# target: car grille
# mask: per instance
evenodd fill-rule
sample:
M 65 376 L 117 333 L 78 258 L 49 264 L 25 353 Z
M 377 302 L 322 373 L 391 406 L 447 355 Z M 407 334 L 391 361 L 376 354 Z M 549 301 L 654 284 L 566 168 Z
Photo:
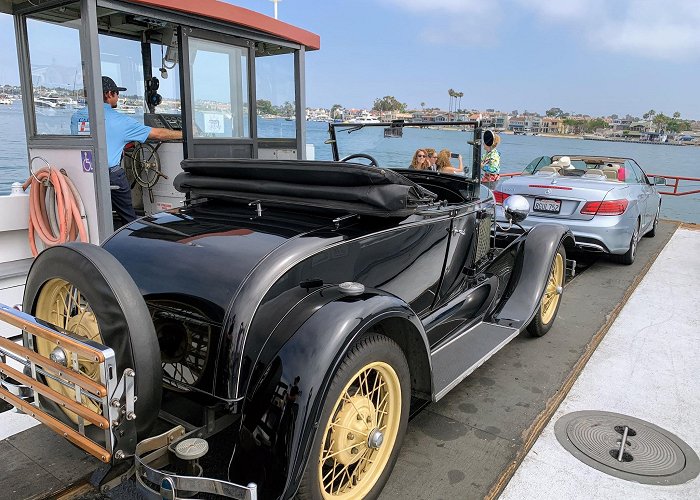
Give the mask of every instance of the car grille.
M 485 257 L 489 250 L 491 245 L 491 237 L 492 215 L 489 213 L 477 221 L 477 232 L 476 230 L 477 238 L 474 260 L 474 264 L 476 264 Z

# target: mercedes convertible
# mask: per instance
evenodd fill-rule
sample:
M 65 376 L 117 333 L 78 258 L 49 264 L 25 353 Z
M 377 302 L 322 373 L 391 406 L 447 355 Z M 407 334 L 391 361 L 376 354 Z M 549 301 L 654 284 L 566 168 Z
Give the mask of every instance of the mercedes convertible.
M 566 225 L 574 234 L 577 248 L 592 252 L 602 252 L 610 255 L 614 261 L 629 265 L 633 263 L 638 243 L 642 236 L 654 237 L 660 213 L 661 199 L 656 186 L 665 184 L 665 179 L 661 177 L 649 178 L 636 161 L 630 158 L 574 155 L 570 156 L 555 155 L 535 158 L 520 175 L 503 180 L 496 188 L 494 196 L 497 203 L 501 203 L 511 195 L 520 195 L 526 198 L 529 204 L 529 216 L 521 227 L 528 228 L 541 223 L 557 222 Z M 502 240 L 509 240 L 522 229 L 512 226 L 509 230 L 498 230 L 498 237 Z M 497 211 L 497 220 L 504 223 L 508 220 L 500 207 Z

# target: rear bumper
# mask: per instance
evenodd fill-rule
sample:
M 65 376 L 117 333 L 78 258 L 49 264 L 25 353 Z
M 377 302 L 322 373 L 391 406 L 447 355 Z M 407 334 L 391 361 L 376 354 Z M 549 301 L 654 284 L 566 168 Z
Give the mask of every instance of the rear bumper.
M 521 224 L 526 231 L 539 223 L 560 223 L 568 227 L 574 235 L 576 247 L 588 251 L 621 254 L 625 253 L 629 248 L 634 226 L 634 221 L 627 213 L 620 216 L 596 216 L 589 220 L 571 220 L 542 217 L 530 214 Z M 504 229 L 497 228 L 496 233 L 497 240 L 502 242 L 511 240 L 523 232 L 515 225 L 508 230 L 504 230 L 507 223 L 501 206 L 497 206 L 496 213 L 496 220 Z

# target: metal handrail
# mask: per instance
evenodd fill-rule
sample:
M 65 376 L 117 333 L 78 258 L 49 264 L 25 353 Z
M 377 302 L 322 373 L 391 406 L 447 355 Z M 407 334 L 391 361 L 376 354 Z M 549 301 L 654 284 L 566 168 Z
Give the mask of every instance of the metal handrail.
M 700 193 L 700 189 L 694 189 L 696 190 L 678 192 L 680 181 L 687 181 L 696 182 L 700 183 L 700 178 L 687 177 L 666 175 L 662 174 L 647 174 L 647 177 L 661 177 L 665 179 L 670 179 L 676 181 L 671 185 L 667 185 L 667 187 L 672 187 L 674 191 L 659 191 L 659 194 L 665 195 L 676 196 L 682 196 Z
M 680 182 L 683 181 L 697 182 L 700 186 L 700 178 L 658 174 L 650 173 L 646 176 L 650 178 L 659 177 L 674 181 L 672 184 L 668 184 L 665 186 L 672 188 L 672 191 L 658 191 L 658 194 L 672 196 L 682 196 L 696 194 L 700 193 L 700 189 L 695 189 L 687 191 L 679 191 Z M 522 175 L 522 172 L 512 172 L 508 173 L 500 173 L 500 178 L 509 178 Z

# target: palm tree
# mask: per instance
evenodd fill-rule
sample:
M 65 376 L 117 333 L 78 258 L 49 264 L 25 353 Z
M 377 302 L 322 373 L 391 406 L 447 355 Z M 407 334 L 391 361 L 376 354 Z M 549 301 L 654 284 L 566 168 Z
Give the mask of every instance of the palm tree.
M 451 87 L 448 91 L 448 94 L 450 98 L 449 102 L 448 113 L 448 121 L 450 118 L 450 114 L 452 110 L 453 100 L 453 99 L 455 96 L 455 92 Z
M 458 96 L 459 100 L 458 110 L 461 110 L 461 99 L 464 95 L 464 93 L 460 91 L 461 92 L 457 93 L 457 98 Z
M 420 105 L 422 109 L 423 112 L 425 107 L 425 102 L 421 102 Z

